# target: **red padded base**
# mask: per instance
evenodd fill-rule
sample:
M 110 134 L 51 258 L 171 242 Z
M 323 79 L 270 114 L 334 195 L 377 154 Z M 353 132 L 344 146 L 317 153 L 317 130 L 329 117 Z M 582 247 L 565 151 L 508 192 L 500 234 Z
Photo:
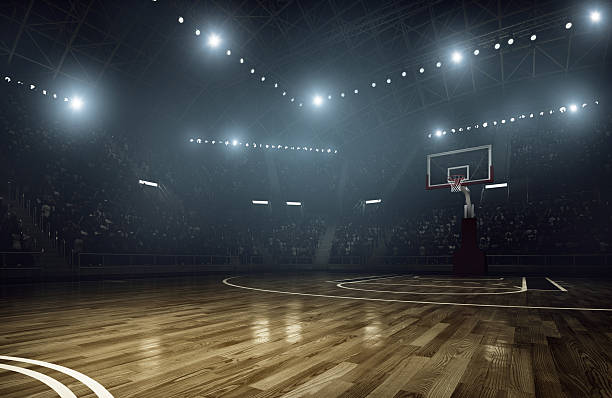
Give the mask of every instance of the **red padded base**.
M 453 254 L 453 272 L 457 275 L 487 275 L 487 265 L 485 253 L 477 247 L 477 225 L 476 218 L 464 218 L 462 221 L 462 232 L 461 247 Z

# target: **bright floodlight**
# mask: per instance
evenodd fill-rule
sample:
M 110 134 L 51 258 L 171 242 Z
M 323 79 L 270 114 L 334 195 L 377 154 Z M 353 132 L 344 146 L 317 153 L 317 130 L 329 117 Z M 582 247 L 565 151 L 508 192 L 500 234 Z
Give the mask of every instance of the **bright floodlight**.
M 501 46 L 500 43 L 495 43 L 494 47 L 496 51 L 497 50 L 500 49 Z
M 195 31 L 195 35 L 198 36 L 200 36 L 201 32 L 199 29 L 196 29 Z
M 442 134 L 441 130 L 438 130 L 435 132 L 436 136 L 440 137 Z
M 477 50 L 474 50 L 473 54 L 476 56 L 479 55 L 479 49 L 475 49 Z
M 419 71 L 421 74 L 424 73 L 425 70 L 422 66 L 419 70 Z
M 578 108 L 576 104 L 571 104 L 569 107 L 569 108 L 571 112 L 575 112 L 579 109 Z
M 184 21 L 183 17 L 181 16 L 179 16 L 178 21 L 181 25 Z
M 389 78 L 387 78 L 386 81 L 387 84 L 390 84 L 391 83 L 391 79 Z
M 530 38 L 531 41 L 535 41 L 537 38 L 536 34 L 532 34 Z
M 569 30 L 570 29 L 572 28 L 572 24 L 571 22 L 567 22 L 565 26 L 565 28 Z
M 220 37 L 216 34 L 212 33 L 214 34 L 210 34 L 208 38 L 208 45 L 213 48 L 214 48 L 218 47 L 221 41 Z
M 439 60 L 436 64 L 436 67 L 439 68 L 443 65 L 442 64 Z
M 596 22 L 594 23 L 600 22 L 601 18 L 601 15 L 599 11 L 592 11 L 590 14 L 590 18 L 592 22 Z
M 452 57 L 451 58 L 454 63 L 460 63 L 462 59 L 462 54 L 457 51 L 456 51 L 452 53 Z
M 407 74 L 404 70 L 401 75 L 403 76 L 401 77 L 406 77 Z
M 232 143 L 233 146 L 236 146 L 238 142 L 236 141 L 238 140 L 233 140 Z
M 313 98 L 313 104 L 316 106 L 321 106 L 323 102 L 323 98 L 321 96 L 317 95 Z
M 84 105 L 82 100 L 78 97 L 74 97 L 72 100 L 70 105 L 72 109 L 76 110 L 80 110 L 83 106 Z
M 376 83 L 374 82 L 372 82 L 371 85 L 371 87 L 375 88 L 376 87 Z

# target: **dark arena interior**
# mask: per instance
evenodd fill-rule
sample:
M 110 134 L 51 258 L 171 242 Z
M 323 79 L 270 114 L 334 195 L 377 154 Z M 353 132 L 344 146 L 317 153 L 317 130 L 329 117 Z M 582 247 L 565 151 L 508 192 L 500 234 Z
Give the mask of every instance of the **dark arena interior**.
M 0 398 L 396 397 L 612 398 L 612 124 L 611 1 L 499 0 L 0 0 Z

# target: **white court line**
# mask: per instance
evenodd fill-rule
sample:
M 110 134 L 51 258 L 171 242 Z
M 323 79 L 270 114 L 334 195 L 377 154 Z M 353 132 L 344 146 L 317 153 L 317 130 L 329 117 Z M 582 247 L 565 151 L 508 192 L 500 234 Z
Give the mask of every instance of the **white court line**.
M 429 295 L 500 295 L 521 293 L 527 290 L 523 288 L 517 290 L 502 292 L 468 292 L 470 293 L 462 292 L 426 292 L 404 291 L 395 291 L 383 290 L 367 289 L 357 288 L 355 287 L 343 286 L 348 283 L 338 283 L 336 287 L 344 289 L 363 291 L 380 293 L 401 294 Z
M 399 277 L 397 276 L 399 275 L 380 275 L 382 276 L 374 275 L 355 279 L 354 281 L 366 281 L 376 280 Z M 344 279 L 340 280 L 330 280 L 324 282 L 333 283 L 340 283 L 346 280 L 347 279 Z M 352 281 L 354 280 L 347 281 L 349 282 L 354 282 Z M 405 275 L 401 275 L 399 276 L 403 276 Z
M 4 369 L 10 371 L 20 373 L 25 375 L 36 379 L 41 382 L 45 384 L 52 389 L 62 398 L 77 398 L 75 394 L 67 387 L 63 384 L 56 380 L 44 374 L 25 368 L 18 367 L 10 365 L 0 364 L 0 369 Z
M 560 291 L 567 292 L 567 289 L 564 288 L 556 282 L 547 277 L 545 279 L 548 281 L 560 290 Z
M 0 355 L 0 360 L 14 361 L 28 363 L 52 369 L 65 374 L 77 380 L 86 386 L 97 395 L 98 398 L 114 398 L 101 384 L 89 377 L 81 373 L 66 367 L 48 362 L 24 358 Z
M 417 284 L 395 283 L 384 283 L 376 282 L 372 283 L 364 282 L 356 282 L 361 285 L 366 284 L 372 285 L 395 286 L 400 286 L 433 287 L 448 288 L 471 289 L 484 289 L 501 290 L 505 290 L 514 289 L 514 287 L 497 287 L 475 286 L 465 286 L 447 285 L 425 284 Z M 343 284 L 350 283 L 354 283 L 352 282 L 343 282 Z
M 498 308 L 527 309 L 558 310 L 596 311 L 612 312 L 612 308 L 590 308 L 568 307 L 536 306 L 509 305 L 493 304 L 465 303 L 447 302 L 425 301 L 410 300 L 390 299 L 372 298 L 348 296 L 318 294 L 284 291 L 256 288 L 239 285 L 229 282 L 232 279 L 238 278 L 239 276 L 225 278 L 222 283 L 228 286 L 241 289 L 263 292 L 301 296 L 325 298 L 333 298 L 364 301 L 389 302 L 420 304 L 446 305 L 453 306 L 479 307 Z

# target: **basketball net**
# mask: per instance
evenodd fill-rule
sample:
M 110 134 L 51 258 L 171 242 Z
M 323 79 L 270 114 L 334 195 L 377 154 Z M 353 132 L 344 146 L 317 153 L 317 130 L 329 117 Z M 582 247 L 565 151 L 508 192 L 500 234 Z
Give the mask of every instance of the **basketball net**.
M 461 190 L 462 182 L 466 179 L 465 176 L 461 175 L 454 175 L 448 177 L 448 180 L 450 187 L 451 192 L 461 192 Z

